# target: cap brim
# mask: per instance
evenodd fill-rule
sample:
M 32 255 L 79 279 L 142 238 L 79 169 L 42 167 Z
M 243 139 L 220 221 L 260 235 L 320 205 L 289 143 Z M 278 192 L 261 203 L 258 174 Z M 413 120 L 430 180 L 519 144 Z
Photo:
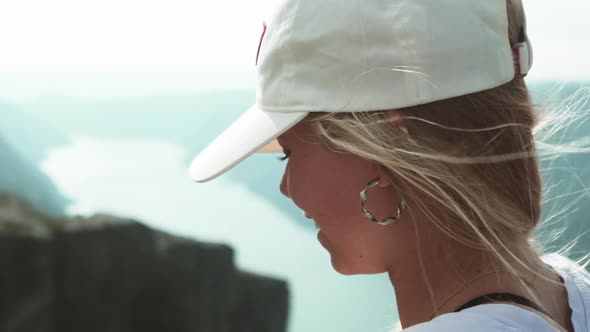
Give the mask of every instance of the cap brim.
M 273 140 L 306 117 L 309 112 L 295 112 L 283 113 L 262 111 L 257 106 L 253 106 L 247 111 L 193 159 L 190 168 L 190 177 L 197 182 L 207 182 L 226 172 L 253 154 L 263 149 L 267 152 L 275 152 L 277 148 Z

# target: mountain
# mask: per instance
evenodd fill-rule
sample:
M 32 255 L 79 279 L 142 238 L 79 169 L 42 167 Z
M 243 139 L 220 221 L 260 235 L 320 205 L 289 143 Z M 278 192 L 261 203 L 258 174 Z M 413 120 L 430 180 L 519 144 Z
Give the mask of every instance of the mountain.
M 46 118 L 51 118 L 51 114 L 47 113 L 40 115 L 32 114 L 13 104 L 0 101 L 0 132 L 3 132 L 4 140 L 17 150 L 20 155 L 28 161 L 36 164 L 43 160 L 46 152 L 49 148 L 67 144 L 69 140 L 65 134 L 57 130 L 49 124 Z
M 2 166 L 0 169 L 0 192 L 10 192 L 26 200 L 37 209 L 50 216 L 57 217 L 64 216 L 69 200 L 60 193 L 50 178 L 40 171 L 38 167 L 28 161 L 13 149 L 0 134 L 0 163 Z
M 93 99 L 66 97 L 44 97 L 35 99 L 19 105 L 28 113 L 43 120 L 49 126 L 67 134 L 111 138 L 147 138 L 173 142 L 182 146 L 187 150 L 190 157 L 186 160 L 187 168 L 192 157 L 205 147 L 214 137 L 236 119 L 255 102 L 255 90 L 223 90 L 203 93 L 187 94 L 174 94 Z M 271 155 L 255 155 L 227 174 L 229 178 L 246 186 L 255 193 L 271 201 L 287 214 L 300 217 L 302 212 L 288 199 L 277 193 L 284 165 Z M 315 230 L 315 226 L 301 218 L 294 218 L 301 221 L 304 227 Z
M 192 156 L 205 147 L 208 142 L 238 117 L 255 102 L 255 90 L 219 90 L 218 91 L 93 99 L 62 97 L 45 97 L 31 100 L 20 105 L 26 112 L 43 123 L 64 133 L 113 138 L 147 138 L 175 142 L 186 148 L 190 156 L 187 162 L 187 168 Z M 301 212 L 292 202 L 277 193 L 284 166 L 271 155 L 254 155 L 225 175 L 278 206 L 289 215 L 300 216 Z M 581 180 L 573 178 L 571 172 L 575 168 L 580 169 L 574 173 L 579 175 L 590 162 L 588 154 L 564 156 L 552 164 L 570 168 L 570 175 L 558 171 L 546 172 L 545 177 L 563 182 L 563 188 L 554 193 L 564 193 L 573 188 L 579 188 L 590 181 L 590 175 L 584 172 Z M 562 101 L 587 83 L 573 82 L 566 83 L 548 82 L 534 82 L 529 85 L 536 103 L 542 106 L 549 107 Z M 590 121 L 578 123 L 568 131 L 568 136 L 579 137 L 590 135 Z M 587 211 L 573 211 L 568 219 L 573 223 L 582 225 Z M 546 202 L 546 211 L 552 211 L 560 200 Z M 294 218 L 310 229 L 314 229 L 313 225 L 302 218 Z M 548 168 L 550 163 L 543 160 L 543 167 Z M 580 204 L 580 208 L 590 204 Z
M 247 90 L 226 90 L 220 91 L 138 96 L 88 99 L 79 97 L 38 97 L 18 105 L 29 114 L 42 119 L 50 126 L 64 133 L 97 137 L 120 138 L 146 138 L 177 142 L 191 151 L 200 150 L 208 139 L 212 137 L 230 123 L 255 102 L 255 92 Z

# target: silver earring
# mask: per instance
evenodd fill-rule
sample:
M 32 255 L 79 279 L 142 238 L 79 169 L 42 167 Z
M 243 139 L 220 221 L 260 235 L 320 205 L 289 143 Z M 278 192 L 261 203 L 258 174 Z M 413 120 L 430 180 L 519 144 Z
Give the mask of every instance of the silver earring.
M 360 195 L 361 209 L 364 214 L 369 221 L 382 225 L 388 225 L 398 220 L 403 210 L 406 206 L 406 201 L 402 198 L 400 202 L 399 206 L 397 210 L 397 215 L 394 217 L 390 217 L 386 218 L 379 222 L 372 213 L 365 208 L 367 199 L 367 191 L 371 188 L 377 186 L 380 182 L 380 178 L 376 178 L 368 183 L 365 188 L 361 191 Z

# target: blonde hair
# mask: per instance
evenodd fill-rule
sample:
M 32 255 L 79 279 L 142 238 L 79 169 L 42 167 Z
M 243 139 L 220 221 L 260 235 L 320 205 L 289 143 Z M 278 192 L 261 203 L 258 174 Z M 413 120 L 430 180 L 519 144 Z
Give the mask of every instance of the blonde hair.
M 539 256 L 543 249 L 535 238 L 534 232 L 541 218 L 541 204 L 543 197 L 543 187 L 539 162 L 540 157 L 553 154 L 588 151 L 581 142 L 571 145 L 552 144 L 549 139 L 569 124 L 581 118 L 580 108 L 565 108 L 552 112 L 538 113 L 523 79 L 516 78 L 501 86 L 485 91 L 432 103 L 397 110 L 406 130 L 392 125 L 388 111 L 348 113 L 320 113 L 308 117 L 315 131 L 327 144 L 337 150 L 352 153 L 383 166 L 389 173 L 392 181 L 403 197 L 425 197 L 429 198 L 412 200 L 427 218 L 449 237 L 466 245 L 489 252 L 516 276 L 532 300 L 542 305 L 535 293 L 519 275 L 520 270 L 526 270 L 550 282 L 557 283 L 538 273 L 543 266 Z M 508 0 L 507 4 L 510 40 L 513 45 L 517 44 L 523 23 L 523 12 L 521 0 Z M 433 213 L 433 206 L 444 207 L 445 214 Z

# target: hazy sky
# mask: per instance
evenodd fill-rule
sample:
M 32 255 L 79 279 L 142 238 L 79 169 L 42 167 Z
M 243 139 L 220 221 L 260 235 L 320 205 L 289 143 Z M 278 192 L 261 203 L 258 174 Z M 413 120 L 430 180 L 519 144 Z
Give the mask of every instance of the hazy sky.
M 255 55 L 261 30 L 261 22 L 273 0 L 103 0 L 99 1 L 77 0 L 20 0 L 0 2 L 0 72 L 77 71 L 193 71 L 205 68 L 210 70 L 223 69 L 230 71 L 253 71 Z M 535 64 L 531 79 L 561 79 L 590 78 L 590 66 L 585 61 L 590 58 L 590 0 L 564 0 L 556 1 L 524 0 L 527 8 L 530 34 L 535 50 Z

